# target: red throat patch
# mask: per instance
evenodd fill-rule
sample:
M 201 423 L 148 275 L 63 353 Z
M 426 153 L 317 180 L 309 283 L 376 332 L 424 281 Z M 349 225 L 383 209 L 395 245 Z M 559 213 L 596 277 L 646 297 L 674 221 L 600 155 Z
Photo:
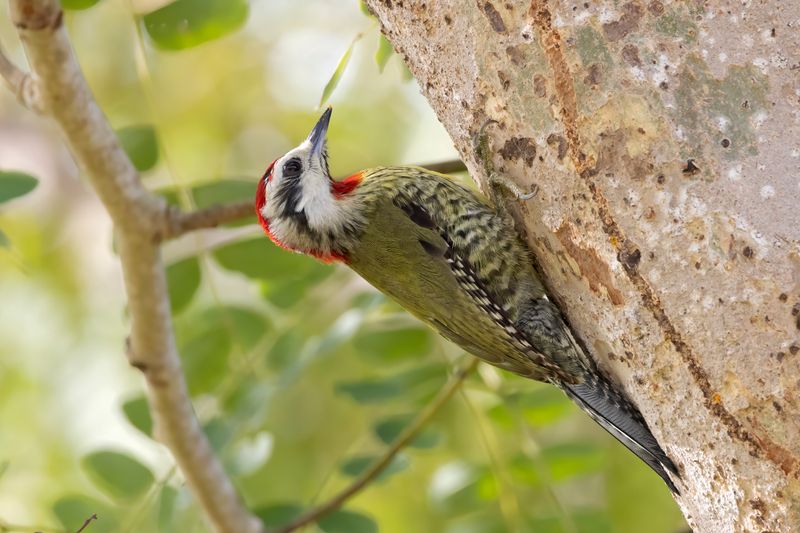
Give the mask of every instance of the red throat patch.
M 350 193 L 359 185 L 363 178 L 363 172 L 357 172 L 347 177 L 340 181 L 331 181 L 331 191 L 335 198 L 340 199 L 344 197 Z

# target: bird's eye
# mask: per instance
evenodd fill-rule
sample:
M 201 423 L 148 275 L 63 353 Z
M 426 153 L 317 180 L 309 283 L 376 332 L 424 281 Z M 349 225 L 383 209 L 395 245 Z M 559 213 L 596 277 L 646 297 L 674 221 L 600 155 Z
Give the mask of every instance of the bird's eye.
M 283 169 L 283 173 L 284 177 L 296 177 L 300 175 L 302 171 L 302 165 L 301 161 L 297 158 L 292 158 L 284 164 Z

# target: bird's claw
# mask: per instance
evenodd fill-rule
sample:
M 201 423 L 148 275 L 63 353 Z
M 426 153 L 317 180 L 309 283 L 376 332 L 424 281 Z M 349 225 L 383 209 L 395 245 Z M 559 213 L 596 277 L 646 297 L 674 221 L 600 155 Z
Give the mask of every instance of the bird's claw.
M 530 191 L 525 192 L 516 184 L 504 176 L 493 173 L 489 176 L 489 181 L 492 187 L 496 189 L 501 189 L 506 192 L 519 201 L 526 201 L 535 197 L 539 190 L 538 185 L 533 184 Z
M 483 165 L 485 173 L 488 177 L 489 184 L 491 188 L 491 197 L 492 201 L 499 209 L 502 207 L 499 201 L 502 192 L 506 192 L 519 201 L 526 201 L 532 199 L 538 192 L 538 186 L 534 185 L 530 191 L 525 192 L 518 186 L 507 178 L 495 172 L 489 144 L 489 138 L 486 132 L 487 128 L 494 124 L 500 124 L 497 120 L 488 118 L 473 137 L 473 146 L 476 157 Z

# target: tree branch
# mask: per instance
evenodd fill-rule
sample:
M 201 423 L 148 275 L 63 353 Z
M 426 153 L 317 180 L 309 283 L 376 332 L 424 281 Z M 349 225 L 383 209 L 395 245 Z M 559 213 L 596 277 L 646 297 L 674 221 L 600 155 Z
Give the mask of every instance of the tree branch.
M 254 215 L 255 210 L 253 201 L 245 201 L 236 203 L 215 205 L 207 208 L 189 212 L 182 212 L 176 209 L 172 213 L 165 227 L 166 231 L 162 236 L 163 240 L 173 239 L 195 230 L 212 228 Z
M 20 35 L 36 81 L 38 99 L 43 109 L 58 122 L 75 156 L 114 222 L 118 238 L 118 248 L 126 287 L 131 325 L 128 354 L 130 363 L 144 373 L 148 387 L 148 395 L 157 435 L 168 446 L 194 494 L 216 530 L 224 532 L 258 532 L 263 530 L 262 523 L 243 507 L 230 480 L 215 456 L 193 412 L 175 343 L 164 268 L 160 254 L 159 238 L 168 222 L 169 211 L 164 200 L 148 192 L 141 184 L 138 173 L 121 147 L 113 130 L 91 94 L 72 51 L 63 22 L 63 14 L 57 0 L 10 0 L 11 15 Z M 24 76 L 2 55 L 0 72 L 13 89 L 25 86 Z
M 464 161 L 457 159 L 451 160 L 433 163 L 418 165 L 421 167 L 434 172 L 445 174 L 449 174 L 468 171 Z
M 149 193 L 141 184 L 138 173 L 120 146 L 115 134 L 95 100 L 81 72 L 72 50 L 63 22 L 63 15 L 57 0 L 11 0 L 11 16 L 18 30 L 33 71 L 41 108 L 60 124 L 73 154 L 83 167 L 115 224 L 121 229 L 154 232 L 164 219 L 165 201 Z
M 0 78 L 2 78 L 11 92 L 15 94 L 19 102 L 25 107 L 37 113 L 41 113 L 42 109 L 37 86 L 32 76 L 17 67 L 9 59 L 0 44 Z
M 97 513 L 93 514 L 85 520 L 83 524 L 75 533 L 81 533 L 90 525 L 92 521 L 97 520 Z
M 396 455 L 412 441 L 457 391 L 467 376 L 478 366 L 479 362 L 478 358 L 472 358 L 469 364 L 458 370 L 444 386 L 437 395 L 402 432 L 378 460 L 347 487 L 326 502 L 304 514 L 289 524 L 277 530 L 277 533 L 290 533 L 317 521 L 326 515 L 338 509 L 348 500 L 360 492 L 367 486 L 389 466 Z

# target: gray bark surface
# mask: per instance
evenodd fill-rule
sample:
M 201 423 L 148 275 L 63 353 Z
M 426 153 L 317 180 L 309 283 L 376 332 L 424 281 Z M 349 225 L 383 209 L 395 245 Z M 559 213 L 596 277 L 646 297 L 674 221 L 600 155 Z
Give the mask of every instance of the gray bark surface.
M 694 531 L 800 531 L 800 3 L 777 0 L 757 2 L 585 2 L 428 0 L 368 0 L 387 37 L 403 57 L 476 178 L 486 184 L 482 163 L 475 158 L 471 138 L 489 118 L 499 123 L 489 127 L 496 168 L 524 188 L 534 183 L 541 189 L 533 200 L 515 207 L 515 214 L 535 253 L 545 278 L 574 328 L 602 367 L 615 377 L 641 409 L 658 439 L 680 468 L 683 478 L 679 504 Z

